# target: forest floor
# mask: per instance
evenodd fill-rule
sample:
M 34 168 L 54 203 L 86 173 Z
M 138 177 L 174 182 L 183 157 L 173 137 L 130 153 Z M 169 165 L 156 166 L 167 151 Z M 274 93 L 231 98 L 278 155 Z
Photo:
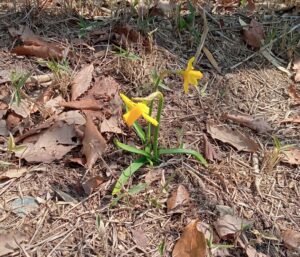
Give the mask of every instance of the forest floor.
M 13 6 L 10 2 L 0 1 L 0 141 L 1 145 L 0 198 L 0 256 L 201 256 L 299 256 L 300 250 L 300 108 L 300 26 L 299 7 L 278 9 L 260 4 L 233 4 L 237 1 L 219 1 L 219 5 L 211 1 L 193 4 L 182 0 L 181 11 L 173 9 L 172 5 L 136 6 L 123 2 L 116 4 L 95 3 L 66 6 L 58 1 L 46 1 L 43 6 Z M 126 126 L 122 120 L 123 105 L 119 97 L 119 92 L 131 97 L 146 96 L 153 92 L 157 74 L 166 70 L 184 70 L 189 59 L 198 51 L 200 55 L 194 68 L 204 73 L 198 88 L 190 87 L 188 94 L 184 94 L 182 78 L 174 74 L 165 76 L 159 87 L 164 96 L 164 107 L 160 124 L 159 144 L 166 148 L 180 147 L 199 151 L 208 161 L 207 168 L 190 155 L 165 155 L 157 165 L 145 165 L 131 176 L 117 197 L 111 193 L 121 172 L 136 159 L 136 155 L 119 149 L 114 143 L 115 139 L 140 149 L 143 145 L 133 129 Z M 185 230 L 186 225 L 197 222 L 197 231 Z M 199 245 L 198 235 L 206 235 L 207 244 Z M 255 20 L 256 28 L 244 26 Z M 174 248 L 180 238 L 182 245 Z M 93 118 L 88 126 L 87 116 Z M 147 125 L 141 118 L 140 125 Z M 95 141 L 96 149 L 90 146 Z M 204 249 L 206 255 L 199 253 Z

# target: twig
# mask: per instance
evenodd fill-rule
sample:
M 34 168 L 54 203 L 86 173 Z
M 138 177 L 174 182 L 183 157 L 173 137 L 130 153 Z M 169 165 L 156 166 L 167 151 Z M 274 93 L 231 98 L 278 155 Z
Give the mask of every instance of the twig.
M 198 61 L 200 55 L 206 39 L 208 32 L 208 26 L 206 16 L 205 10 L 203 8 L 203 12 L 202 17 L 203 15 L 204 28 L 199 45 L 198 46 L 195 56 L 195 59 L 193 64 L 196 65 Z
M 250 59 L 259 54 L 264 50 L 266 49 L 274 43 L 278 41 L 280 39 L 288 34 L 289 34 L 295 30 L 300 27 L 300 24 L 297 24 L 287 32 L 286 32 L 282 34 L 278 37 L 276 39 L 272 40 L 267 44 L 262 47 L 261 47 L 259 51 L 255 52 L 246 58 L 242 61 L 236 64 L 229 68 L 231 69 L 231 70 L 236 68 L 242 64 L 246 62 Z

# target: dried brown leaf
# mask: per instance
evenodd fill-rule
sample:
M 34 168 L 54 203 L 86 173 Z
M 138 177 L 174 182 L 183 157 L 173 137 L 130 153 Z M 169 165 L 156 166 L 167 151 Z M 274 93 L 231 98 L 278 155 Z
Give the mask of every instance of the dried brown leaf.
M 92 117 L 88 116 L 87 115 L 83 141 L 82 143 L 83 145 L 82 151 L 86 158 L 87 162 L 86 164 L 88 168 L 92 168 L 92 167 L 100 156 L 102 155 L 105 150 L 107 145 L 105 140 L 93 122 Z
M 204 141 L 204 154 L 205 158 L 211 161 L 214 161 L 215 159 L 219 159 L 217 154 L 212 145 L 209 141 L 206 135 L 204 133 L 203 137 Z
M 288 229 L 282 233 L 282 239 L 284 243 L 285 246 L 290 249 L 294 251 L 297 251 L 300 255 L 300 232 L 294 230 Z
M 243 30 L 243 38 L 246 43 L 251 46 L 258 49 L 262 46 L 261 45 L 262 41 L 265 37 L 264 29 L 262 24 L 253 19 L 252 19 L 250 23 L 249 28 Z
M 294 165 L 300 165 L 300 147 L 294 146 L 296 147 L 289 147 L 289 148 L 284 150 L 284 158 L 282 160 L 283 162 L 288 163 Z
M 100 185 L 105 182 L 105 179 L 103 177 L 99 176 L 94 176 L 96 177 L 93 177 L 89 179 L 83 183 L 82 182 L 82 186 L 86 194 L 89 195 Z
M 87 110 L 101 110 L 101 107 L 98 101 L 93 99 L 82 99 L 77 101 L 73 101 L 65 102 L 63 101 L 59 103 L 60 106 L 72 109 Z
M 68 125 L 62 121 L 58 121 L 51 127 L 41 134 L 35 144 L 29 143 L 24 144 L 28 148 L 22 153 L 18 153 L 18 157 L 20 157 L 31 163 L 38 162 L 49 163 L 55 160 L 62 159 L 65 154 L 66 154 L 72 149 L 77 146 L 75 128 L 76 127 Z
M 252 117 L 248 115 L 239 115 L 229 114 L 227 113 L 223 115 L 224 118 L 238 123 L 248 127 L 252 129 L 258 131 L 256 132 L 263 133 L 269 132 L 273 129 L 271 127 L 265 119 L 261 117 Z
M 0 136 L 5 136 L 5 137 L 9 135 L 9 130 L 8 132 L 6 121 L 1 119 L 0 122 Z
M 148 245 L 148 238 L 146 236 L 144 231 L 142 230 L 137 230 L 133 229 L 131 230 L 132 232 L 133 238 L 135 242 L 139 248 L 146 249 Z
M 5 172 L 0 174 L 0 181 L 3 180 L 14 178 L 18 178 L 22 176 L 24 173 L 28 172 L 28 169 L 26 168 L 21 168 L 17 169 L 10 169 L 6 171 Z
M 295 74 L 294 78 L 295 82 L 300 82 L 300 56 L 296 56 L 293 64 L 293 71 L 294 69 L 296 73 Z
M 10 82 L 11 71 L 5 70 L 0 70 L 0 84 L 8 82 Z
M 71 100 L 73 101 L 77 99 L 79 97 L 85 92 L 87 91 L 90 86 L 90 84 L 92 80 L 92 75 L 94 68 L 93 64 L 90 64 L 81 69 L 75 76 L 71 84 Z
M 75 124 L 76 125 L 84 125 L 86 121 L 82 114 L 78 111 L 67 111 L 62 113 L 57 116 L 56 120 L 64 121 L 65 122 L 69 125 Z
M 242 247 L 245 251 L 246 255 L 249 257 L 271 257 L 268 255 L 266 255 L 262 253 L 257 251 L 255 248 L 248 244 L 246 244 L 242 241 L 240 237 L 237 240 L 237 241 L 241 248 Z
M 151 42 L 149 38 L 144 36 L 133 28 L 127 25 L 123 25 L 125 26 L 118 26 L 114 28 L 114 32 L 117 36 L 118 44 L 122 46 L 127 47 L 135 45 L 137 45 L 144 48 L 147 52 L 151 52 L 152 48 Z
M 6 118 L 6 125 L 8 130 L 10 131 L 18 126 L 22 120 L 22 117 L 19 115 L 13 112 L 12 112 L 8 114 Z
M 109 119 L 105 119 L 101 124 L 101 129 L 100 127 L 101 133 L 107 132 L 112 133 L 121 134 L 123 133 L 121 129 L 119 127 L 118 120 L 116 116 L 113 116 Z
M 196 219 L 197 220 L 192 220 L 185 228 L 184 232 L 180 238 L 176 243 L 172 253 L 172 257 L 206 257 L 206 242 L 204 234 L 199 230 L 197 225 L 199 221 Z
M 12 253 L 17 249 L 20 247 L 17 245 L 27 240 L 26 235 L 18 231 L 11 231 L 9 232 L 2 232 L 0 235 L 0 256 L 7 256 L 11 253 Z
M 242 230 L 243 230 L 244 226 L 250 225 L 252 223 L 250 222 L 242 219 L 238 217 L 227 214 L 219 218 L 214 224 L 214 226 L 220 238 L 223 239 L 228 238 L 226 237 L 234 235 Z
M 232 129 L 224 125 L 221 125 L 223 126 L 217 124 L 211 120 L 207 121 L 207 130 L 210 135 L 214 138 L 219 140 L 225 143 L 227 143 L 235 147 L 238 151 L 255 152 L 259 149 L 259 145 L 253 140 L 236 130 L 232 130 Z
M 167 201 L 167 211 L 169 212 L 174 210 L 181 206 L 185 205 L 190 202 L 190 197 L 189 193 L 186 188 L 182 185 L 179 185 L 178 187 L 172 194 Z
M 23 45 L 15 47 L 11 52 L 17 54 L 17 55 L 28 56 L 33 56 L 45 59 L 62 59 L 63 57 L 63 50 L 59 46 L 45 42 L 41 43 L 43 44 L 37 45 Z
M 297 89 L 295 85 L 290 85 L 288 89 L 289 96 L 297 103 L 295 104 L 300 104 L 300 94 Z

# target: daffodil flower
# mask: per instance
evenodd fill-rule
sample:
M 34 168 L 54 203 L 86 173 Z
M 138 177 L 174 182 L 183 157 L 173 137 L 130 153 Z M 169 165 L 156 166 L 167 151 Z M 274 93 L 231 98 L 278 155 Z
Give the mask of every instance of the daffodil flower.
M 192 57 L 188 62 L 188 64 L 186 70 L 182 71 L 179 71 L 179 74 L 183 75 L 184 83 L 184 92 L 187 93 L 188 93 L 189 86 L 190 84 L 196 87 L 198 86 L 198 80 L 202 78 L 203 76 L 203 74 L 201 72 L 194 69 L 193 64 L 195 57 Z
M 126 96 L 124 94 L 120 94 L 121 97 L 123 101 L 127 107 L 128 108 L 128 112 L 123 115 L 123 118 L 126 123 L 129 127 L 133 125 L 134 122 L 142 116 L 145 120 L 156 126 L 158 125 L 158 121 L 153 118 L 149 115 L 150 110 L 148 106 L 145 103 L 141 102 L 136 103 L 131 100 Z

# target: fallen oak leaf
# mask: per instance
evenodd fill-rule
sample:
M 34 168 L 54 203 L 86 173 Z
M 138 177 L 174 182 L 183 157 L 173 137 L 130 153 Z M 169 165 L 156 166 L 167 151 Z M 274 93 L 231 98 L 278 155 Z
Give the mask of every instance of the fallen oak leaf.
M 62 107 L 73 109 L 86 110 L 93 110 L 97 111 L 102 109 L 98 101 L 94 99 L 81 99 L 81 100 L 65 102 L 63 101 L 58 104 Z
M 206 240 L 204 234 L 198 228 L 198 222 L 200 222 L 196 219 L 197 220 L 192 220 L 185 228 L 183 233 L 179 240 L 176 243 L 172 253 L 172 257 L 206 257 L 206 249 L 207 245 L 206 244 Z
M 189 193 L 186 188 L 182 185 L 179 185 L 178 187 L 171 195 L 168 199 L 167 202 L 167 211 L 170 212 L 179 207 L 185 205 L 190 201 L 190 197 Z
M 235 115 L 227 113 L 226 113 L 221 116 L 225 119 L 228 119 L 232 121 L 236 122 L 252 129 L 258 131 L 256 132 L 263 133 L 269 132 L 273 129 L 271 127 L 265 119 L 261 117 L 252 117 L 248 115 Z
M 90 169 L 94 165 L 98 158 L 102 155 L 105 150 L 107 146 L 106 141 L 98 130 L 94 123 L 92 119 L 89 115 L 87 115 L 86 120 L 84 135 L 82 143 L 83 145 L 82 151 L 86 158 L 86 166 Z
M 236 148 L 238 151 L 255 152 L 259 149 L 259 145 L 253 140 L 236 130 L 232 130 L 232 129 L 224 125 L 220 125 L 211 120 L 208 120 L 206 126 L 207 124 L 207 131 L 212 137 L 221 141 L 229 144 Z
M 81 69 L 75 76 L 71 84 L 71 100 L 73 101 L 77 99 L 79 97 L 85 92 L 87 91 L 90 86 L 90 84 L 92 80 L 92 75 L 94 68 L 93 64 L 90 64 Z

